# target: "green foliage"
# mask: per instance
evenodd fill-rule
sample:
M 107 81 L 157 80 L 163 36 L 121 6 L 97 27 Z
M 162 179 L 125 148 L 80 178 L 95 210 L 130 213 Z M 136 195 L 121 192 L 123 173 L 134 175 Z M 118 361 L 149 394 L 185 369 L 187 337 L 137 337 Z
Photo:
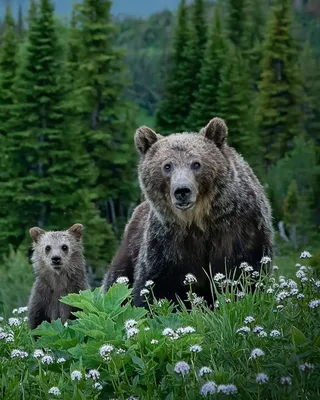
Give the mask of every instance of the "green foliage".
M 257 289 L 256 293 L 247 293 L 248 285 L 251 281 L 250 272 L 243 272 L 241 281 L 243 285 L 241 297 L 234 285 L 225 285 L 217 279 L 211 283 L 217 300 L 214 311 L 208 309 L 202 304 L 193 304 L 188 312 L 184 306 L 173 313 L 174 306 L 164 299 L 150 304 L 150 310 L 133 307 L 130 302 L 132 289 L 123 284 L 114 284 L 104 296 L 99 289 L 83 291 L 79 294 L 71 294 L 61 299 L 62 302 L 79 308 L 77 319 L 62 325 L 60 320 L 45 322 L 33 333 L 39 335 L 38 341 L 33 343 L 23 318 L 24 309 L 16 309 L 14 315 L 17 319 L 2 322 L 0 346 L 0 371 L 3 378 L 0 382 L 0 393 L 11 397 L 46 398 L 52 387 L 58 388 L 64 399 L 130 398 L 137 397 L 144 399 L 183 399 L 196 400 L 205 397 L 223 398 L 228 388 L 240 399 L 300 399 L 302 394 L 311 399 L 319 397 L 319 371 L 317 364 L 320 355 L 319 328 L 319 300 L 315 300 L 319 292 L 318 283 L 314 278 L 312 268 L 300 267 L 297 281 L 278 276 L 278 271 L 271 277 L 259 277 L 263 290 Z M 215 395 L 204 394 L 206 382 L 211 382 Z M 267 381 L 258 383 L 257 378 L 259 373 L 267 374 Z M 281 384 L 281 377 L 290 377 L 290 384 Z M 251 356 L 254 348 L 263 351 L 255 358 Z M 149 286 L 149 300 L 153 295 L 153 288 Z M 301 283 L 302 277 L 308 277 L 307 282 Z M 195 288 L 190 284 L 189 295 Z
M 236 45 L 240 45 L 244 34 L 246 17 L 247 17 L 245 11 L 245 6 L 246 0 L 227 0 L 227 28 L 229 37 L 232 42 Z
M 24 253 L 20 250 L 16 251 L 11 247 L 8 253 L 0 264 L 0 274 L 1 278 L 0 283 L 0 311 L 1 315 L 9 315 L 14 308 L 18 307 L 22 307 L 26 305 L 28 301 L 28 299 L 33 282 L 33 274 L 31 265 Z
M 165 90 L 156 117 L 156 123 L 157 129 L 164 133 L 175 132 L 180 132 L 184 129 L 190 109 L 190 102 L 192 94 L 190 90 L 191 86 L 191 82 L 195 77 L 191 75 L 192 64 L 190 62 L 190 55 L 192 59 L 194 55 L 189 52 L 195 49 L 195 45 L 192 44 L 190 34 L 191 36 L 190 28 L 188 22 L 186 0 L 181 0 L 178 12 L 174 38 L 172 60 L 171 67 L 167 77 Z
M 203 62 L 200 73 L 200 81 L 199 88 L 195 96 L 195 101 L 191 107 L 191 111 L 188 123 L 192 129 L 199 129 L 205 125 L 215 116 L 219 114 L 218 109 L 218 89 L 221 79 L 221 74 L 222 68 L 225 62 L 226 53 L 228 46 L 221 20 L 220 11 L 218 7 L 215 8 L 214 19 L 205 52 Z
M 268 25 L 264 47 L 264 52 L 261 79 L 259 86 L 259 95 L 257 111 L 257 117 L 261 141 L 261 149 L 265 165 L 269 166 L 271 162 L 279 160 L 292 147 L 293 137 L 302 132 L 302 122 L 303 118 L 300 105 L 300 100 L 302 93 L 301 81 L 297 69 L 297 52 L 295 40 L 293 34 L 292 4 L 291 0 L 276 0 L 272 9 L 271 16 Z

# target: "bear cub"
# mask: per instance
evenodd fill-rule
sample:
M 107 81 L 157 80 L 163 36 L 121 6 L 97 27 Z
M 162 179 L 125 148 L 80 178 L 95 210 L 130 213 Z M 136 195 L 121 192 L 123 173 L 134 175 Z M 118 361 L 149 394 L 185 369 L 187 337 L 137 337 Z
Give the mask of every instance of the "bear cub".
M 272 219 L 270 206 L 262 187 L 251 168 L 235 150 L 227 144 L 228 128 L 221 118 L 214 118 L 198 132 L 178 133 L 163 136 L 144 126 L 139 128 L 135 134 L 135 145 L 140 157 L 138 170 L 140 186 L 146 199 L 135 210 L 126 227 L 120 247 L 104 279 L 104 292 L 121 276 L 128 277 L 133 288 L 133 299 L 136 306 L 145 305 L 142 291 L 147 280 L 154 281 L 154 293 L 157 298 L 166 298 L 175 301 L 177 296 L 186 301 L 187 289 L 183 283 L 186 274 L 191 273 L 196 276 L 197 282 L 193 287 L 194 292 L 212 305 L 213 301 L 208 276 L 218 273 L 231 273 L 243 262 L 250 264 L 256 271 L 260 271 L 262 256 L 272 257 L 273 239 Z
M 36 278 L 30 295 L 28 307 L 28 316 L 31 329 L 35 329 L 44 321 L 50 322 L 59 318 L 64 323 L 69 319 L 76 319 L 70 312 L 78 310 L 58 301 L 60 298 L 70 293 L 75 293 L 89 288 L 85 268 L 85 260 L 83 254 L 82 238 L 83 226 L 80 224 L 75 224 L 65 231 L 46 231 L 38 227 L 34 227 L 30 229 L 30 235 L 33 241 L 33 249 L 32 262 Z

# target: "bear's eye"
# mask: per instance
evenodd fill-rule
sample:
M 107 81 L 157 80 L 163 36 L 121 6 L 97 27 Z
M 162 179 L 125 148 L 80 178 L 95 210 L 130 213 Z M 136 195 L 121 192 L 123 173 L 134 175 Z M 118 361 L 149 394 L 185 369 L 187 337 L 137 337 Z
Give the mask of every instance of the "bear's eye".
M 61 247 L 63 251 L 67 251 L 68 250 L 68 246 L 64 244 L 65 245 L 61 245 L 63 246 Z
M 191 167 L 193 170 L 197 170 L 200 169 L 201 165 L 199 162 L 196 162 L 192 163 Z
M 170 163 L 168 163 L 164 165 L 164 169 L 166 172 L 170 172 L 172 168 L 172 164 Z
M 51 246 L 47 245 L 45 248 L 45 250 L 47 253 L 50 252 L 51 248 Z

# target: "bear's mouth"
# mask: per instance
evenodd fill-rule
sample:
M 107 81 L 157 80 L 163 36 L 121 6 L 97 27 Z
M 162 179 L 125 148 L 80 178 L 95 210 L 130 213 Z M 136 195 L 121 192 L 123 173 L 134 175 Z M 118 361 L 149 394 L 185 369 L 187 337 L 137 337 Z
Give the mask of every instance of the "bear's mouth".
M 188 202 L 184 203 L 176 203 L 174 204 L 177 209 L 182 211 L 186 211 L 191 209 L 194 205 L 196 203 L 192 202 Z

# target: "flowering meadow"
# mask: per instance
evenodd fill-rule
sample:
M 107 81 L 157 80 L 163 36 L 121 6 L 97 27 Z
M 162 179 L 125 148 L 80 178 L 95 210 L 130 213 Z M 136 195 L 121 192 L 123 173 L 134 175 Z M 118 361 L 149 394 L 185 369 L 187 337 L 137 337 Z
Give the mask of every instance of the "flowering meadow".
M 179 309 L 165 299 L 153 299 L 153 281 L 147 281 L 141 295 L 146 296 L 150 306 L 149 310 L 131 307 L 131 291 L 125 277 L 120 278 L 103 297 L 100 288 L 64 297 L 63 302 L 82 309 L 76 313 L 78 319 L 62 325 L 59 319 L 50 324 L 45 322 L 36 331 L 39 340 L 34 341 L 27 326 L 26 307 L 13 310 L 12 316 L 8 320 L 0 319 L 0 366 L 1 376 L 0 399 L 130 399 L 170 400 L 179 399 L 223 399 L 229 397 L 240 399 L 320 399 L 320 281 L 309 264 L 310 253 L 302 252 L 300 262 L 295 267 L 295 276 L 287 277 L 281 275 L 281 267 L 273 267 L 273 274 L 268 276 L 257 275 L 248 264 L 242 263 L 240 277 L 236 282 L 223 274 L 216 274 L 211 278 L 212 290 L 216 298 L 214 309 L 208 309 L 193 290 L 197 279 L 192 273 L 185 276 L 186 295 L 192 302 L 189 310 L 181 303 Z M 247 288 L 258 279 L 254 293 Z

